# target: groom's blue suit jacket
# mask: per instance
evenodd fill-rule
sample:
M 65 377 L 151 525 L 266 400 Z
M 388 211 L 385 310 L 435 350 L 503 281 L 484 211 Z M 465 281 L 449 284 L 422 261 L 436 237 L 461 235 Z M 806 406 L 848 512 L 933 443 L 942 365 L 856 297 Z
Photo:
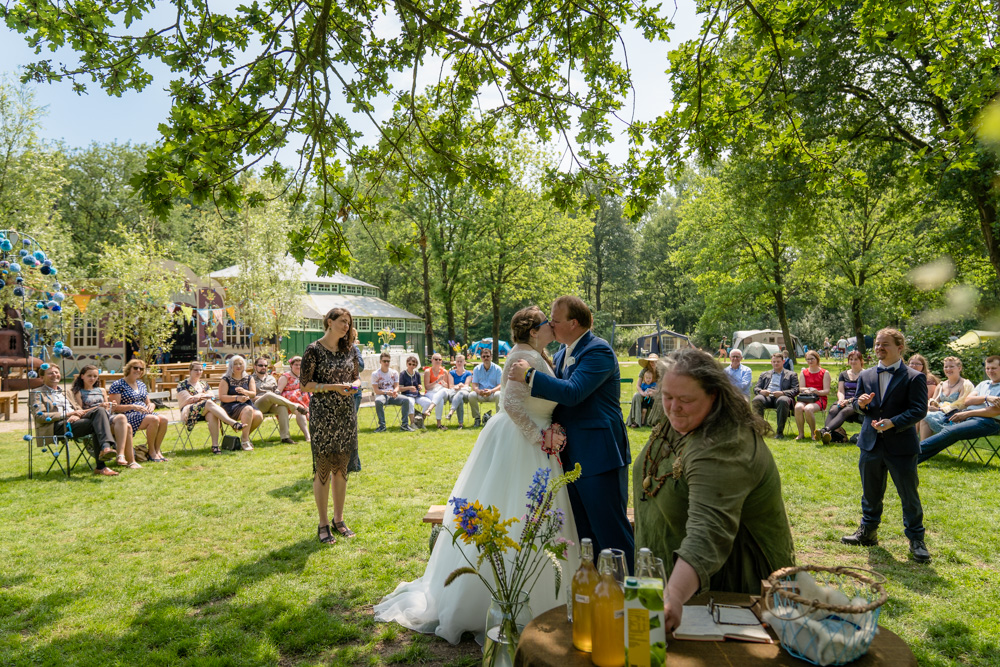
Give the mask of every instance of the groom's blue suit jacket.
M 555 378 L 538 372 L 533 378 L 531 395 L 557 402 L 552 418 L 566 429 L 567 446 L 561 456 L 565 470 L 571 470 L 579 461 L 584 477 L 593 476 L 628 465 L 631 461 L 628 438 L 620 405 L 620 376 L 617 361 L 612 349 L 607 342 L 588 331 L 581 337 L 573 351 L 574 364 L 565 369 L 565 346 L 554 356 Z

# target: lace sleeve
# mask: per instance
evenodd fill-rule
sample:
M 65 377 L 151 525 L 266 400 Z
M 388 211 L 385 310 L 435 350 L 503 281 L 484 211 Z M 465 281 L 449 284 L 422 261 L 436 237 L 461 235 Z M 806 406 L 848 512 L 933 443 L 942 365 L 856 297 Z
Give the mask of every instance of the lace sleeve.
M 535 369 L 544 372 L 549 372 L 543 359 L 537 354 L 515 351 L 507 359 L 502 376 L 502 408 L 517 426 L 528 442 L 535 443 L 540 445 L 542 441 L 541 429 L 527 413 L 524 406 L 526 401 L 530 396 L 530 388 L 523 382 L 508 382 L 509 369 L 513 366 L 513 362 L 523 359 L 529 363 Z

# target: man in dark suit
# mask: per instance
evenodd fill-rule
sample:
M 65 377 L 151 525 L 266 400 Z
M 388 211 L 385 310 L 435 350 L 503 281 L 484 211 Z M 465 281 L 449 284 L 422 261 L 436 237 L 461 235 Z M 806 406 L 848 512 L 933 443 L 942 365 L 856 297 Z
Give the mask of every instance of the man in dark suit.
M 751 406 L 755 413 L 763 418 L 765 409 L 776 409 L 776 438 L 784 438 L 784 427 L 799 392 L 798 376 L 795 372 L 784 368 L 784 356 L 780 353 L 775 353 L 771 358 L 772 370 L 761 374 L 754 389 L 754 396 L 751 402 Z
M 911 556 L 918 562 L 928 562 L 931 558 L 924 541 L 923 513 L 918 493 L 917 457 L 921 450 L 916 426 L 926 414 L 928 406 L 926 375 L 905 366 L 901 357 L 905 344 L 903 335 L 895 329 L 882 329 L 877 334 L 874 347 L 879 362 L 877 367 L 860 372 L 854 410 L 864 416 L 858 443 L 860 450 L 859 464 L 862 486 L 862 523 L 854 534 L 841 538 L 844 544 L 863 546 L 878 545 L 877 532 L 881 519 L 887 475 L 891 475 L 901 501 L 905 536 L 909 539 Z
M 628 466 L 631 461 L 628 438 L 620 405 L 620 374 L 616 356 L 608 343 L 591 332 L 592 316 L 586 304 L 578 297 L 562 296 L 553 303 L 549 322 L 556 340 L 565 345 L 554 357 L 555 377 L 533 372 L 525 361 L 516 361 L 509 373 L 509 379 L 529 382 L 532 395 L 558 403 L 552 418 L 566 429 L 567 445 L 561 456 L 565 470 L 571 470 L 579 461 L 582 471 L 581 477 L 568 488 L 579 538 L 591 538 L 596 553 L 605 548 L 616 548 L 624 551 L 630 572 L 634 570 L 634 536 L 627 515 L 628 489 Z

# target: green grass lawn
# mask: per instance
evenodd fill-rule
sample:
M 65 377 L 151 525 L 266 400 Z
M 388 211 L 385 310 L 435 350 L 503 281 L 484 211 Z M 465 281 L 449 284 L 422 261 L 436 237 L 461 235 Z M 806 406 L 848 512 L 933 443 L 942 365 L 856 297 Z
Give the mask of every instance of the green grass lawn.
M 161 665 L 476 664 L 481 656 L 470 638 L 457 647 L 372 621 L 371 606 L 398 583 L 421 575 L 428 555 L 428 527 L 419 522 L 428 505 L 444 502 L 478 431 L 372 434 L 371 409 L 361 410 L 361 472 L 350 479 L 346 519 L 359 536 L 327 548 L 317 543 L 309 445 L 263 445 L 254 452 L 213 456 L 201 449 L 175 455 L 172 461 L 106 479 L 80 473 L 68 481 L 55 475 L 26 479 L 26 449 L 18 434 L 0 435 L 0 665 Z M 922 665 L 1000 665 L 1000 608 L 998 468 L 957 462 L 946 454 L 921 467 L 921 489 L 933 563 L 923 567 L 908 561 L 898 499 L 890 486 L 880 548 L 849 549 L 838 540 L 857 526 L 860 494 L 855 447 L 771 442 L 783 478 L 785 495 L 800 561 L 872 568 L 887 577 L 890 596 L 880 622 L 909 641 Z M 631 432 L 633 453 L 643 445 L 649 429 Z

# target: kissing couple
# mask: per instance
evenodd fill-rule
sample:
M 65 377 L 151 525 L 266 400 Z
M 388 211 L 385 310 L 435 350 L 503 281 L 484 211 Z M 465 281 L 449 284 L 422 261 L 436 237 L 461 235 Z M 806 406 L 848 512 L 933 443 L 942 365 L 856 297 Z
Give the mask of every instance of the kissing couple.
M 548 453 L 566 445 L 560 455 L 565 471 L 581 464 L 582 477 L 558 493 L 553 506 L 567 516 L 561 537 L 576 544 L 586 536 L 593 541 L 595 552 L 608 547 L 624 550 L 630 572 L 633 568 L 634 538 L 627 516 L 629 444 L 620 404 L 620 375 L 617 360 L 609 343 L 591 333 L 593 318 L 587 305 L 576 296 L 561 296 L 553 302 L 548 318 L 536 305 L 519 310 L 511 320 L 511 338 L 515 344 L 503 367 L 499 413 L 485 425 L 448 498 L 466 498 L 497 507 L 503 517 L 520 517 L 524 512 L 527 488 L 537 468 L 558 468 L 557 455 Z M 393 621 L 418 632 L 436 634 L 456 645 L 466 631 L 473 632 L 482 644 L 490 598 L 488 588 L 476 577 L 460 577 L 445 588 L 444 582 L 451 572 L 479 558 L 475 546 L 440 538 L 435 544 L 423 576 L 414 581 L 401 583 L 374 608 L 376 620 Z M 566 602 L 555 594 L 554 572 L 545 567 L 531 593 L 531 610 L 537 615 Z M 565 571 L 571 574 L 579 565 L 578 549 L 570 548 Z M 563 345 L 551 361 L 544 350 L 555 340 Z M 565 430 L 565 442 L 561 443 L 560 431 Z M 547 447 L 552 438 L 557 446 Z M 554 422 L 563 428 L 551 429 Z

